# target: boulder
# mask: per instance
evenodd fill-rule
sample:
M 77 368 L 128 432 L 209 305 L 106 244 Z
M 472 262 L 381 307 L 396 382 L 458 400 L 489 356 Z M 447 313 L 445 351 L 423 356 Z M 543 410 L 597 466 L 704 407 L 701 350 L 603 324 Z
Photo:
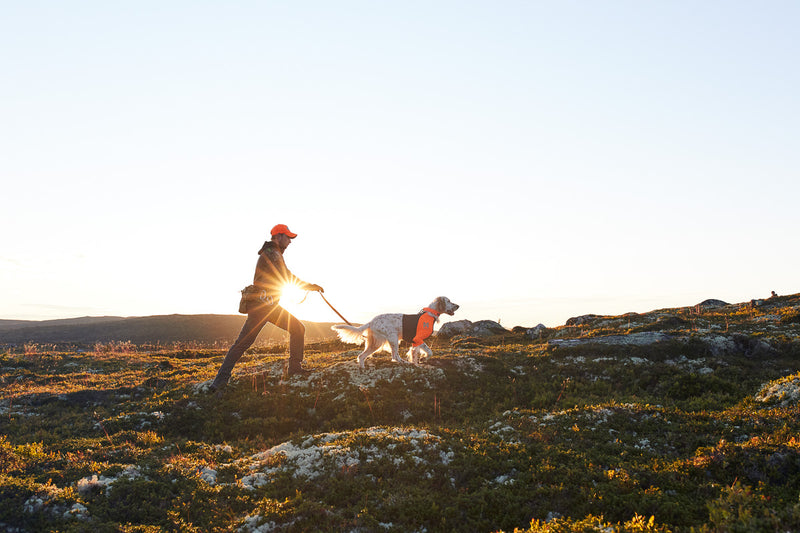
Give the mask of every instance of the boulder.
M 591 321 L 595 319 L 599 318 L 599 316 L 594 314 L 587 314 L 576 317 L 569 318 L 566 322 L 566 326 L 575 326 L 586 325 Z
M 781 407 L 787 407 L 797 405 L 800 398 L 800 375 L 794 374 L 771 382 L 763 385 L 761 389 L 755 396 L 756 401 L 767 403 L 774 403 Z
M 708 309 L 712 308 L 723 307 L 729 305 L 728 303 L 721 300 L 713 299 L 708 299 L 696 305 L 699 307 Z
M 540 339 L 546 333 L 547 329 L 543 324 L 539 324 L 532 328 L 528 328 L 525 332 L 526 336 L 532 339 Z
M 708 335 L 701 338 L 707 345 L 712 355 L 716 356 L 734 354 L 741 354 L 748 358 L 753 357 L 758 358 L 772 356 L 777 353 L 776 349 L 767 342 L 758 338 L 741 334 L 735 334 L 731 335 Z
M 548 345 L 559 347 L 570 347 L 590 344 L 613 345 L 628 345 L 643 346 L 665 341 L 672 340 L 672 336 L 662 332 L 642 332 L 623 335 L 615 335 L 592 337 L 573 339 L 554 339 L 548 341 Z
M 497 322 L 489 320 L 481 320 L 472 324 L 472 328 L 470 332 L 470 335 L 478 337 L 486 337 L 510 332 Z
M 731 337 L 724 335 L 707 335 L 701 338 L 701 339 L 706 345 L 713 356 L 718 356 L 736 353 L 736 344 Z
M 465 319 L 457 321 L 444 323 L 438 331 L 437 336 L 445 338 L 450 338 L 459 335 L 467 335 L 472 329 L 473 325 L 471 321 Z
M 456 336 L 487 337 L 495 335 L 509 333 L 509 331 L 496 322 L 489 320 L 481 320 L 474 323 L 468 320 L 458 320 L 460 321 L 449 322 L 442 325 L 437 334 L 439 336 L 445 338 L 451 338 Z

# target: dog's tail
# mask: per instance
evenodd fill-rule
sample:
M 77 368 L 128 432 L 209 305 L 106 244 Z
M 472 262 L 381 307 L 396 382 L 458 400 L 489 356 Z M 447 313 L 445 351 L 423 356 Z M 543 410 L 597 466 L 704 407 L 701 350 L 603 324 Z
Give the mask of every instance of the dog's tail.
M 339 324 L 331 326 L 331 329 L 335 331 L 339 337 L 343 342 L 354 344 L 359 344 L 365 341 L 366 336 L 364 332 L 368 329 L 368 324 L 357 326 Z

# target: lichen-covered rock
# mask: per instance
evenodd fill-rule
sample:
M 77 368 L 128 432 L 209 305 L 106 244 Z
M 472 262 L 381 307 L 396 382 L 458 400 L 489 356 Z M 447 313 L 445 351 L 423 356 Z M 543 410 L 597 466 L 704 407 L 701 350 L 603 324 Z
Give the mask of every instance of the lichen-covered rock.
M 566 322 L 565 326 L 576 326 L 585 325 L 598 318 L 599 318 L 599 315 L 593 314 L 588 314 L 569 318 Z
M 481 320 L 474 323 L 468 320 L 459 320 L 461 321 L 450 322 L 443 325 L 438 332 L 437 335 L 443 338 L 451 338 L 457 336 L 487 337 L 491 336 L 508 333 L 509 331 L 496 322 L 489 320 Z
M 477 337 L 485 337 L 508 333 L 508 330 L 506 329 L 497 322 L 489 320 L 481 320 L 473 324 L 470 334 Z
M 472 328 L 472 322 L 465 319 L 460 321 L 449 322 L 442 325 L 437 334 L 437 336 L 444 338 L 450 338 L 459 335 L 466 335 Z
M 530 328 L 525 331 L 526 336 L 531 339 L 540 339 L 546 333 L 547 329 L 543 324 L 538 324 L 536 327 Z
M 642 346 L 670 340 L 674 337 L 662 332 L 642 332 L 625 335 L 613 335 L 583 338 L 573 339 L 554 339 L 547 342 L 552 346 L 568 347 L 589 344 L 618 345 L 629 345 Z
M 763 386 L 755 396 L 755 400 L 763 403 L 776 404 L 781 407 L 787 407 L 796 405 L 800 399 L 800 374 L 794 374 L 768 383 Z

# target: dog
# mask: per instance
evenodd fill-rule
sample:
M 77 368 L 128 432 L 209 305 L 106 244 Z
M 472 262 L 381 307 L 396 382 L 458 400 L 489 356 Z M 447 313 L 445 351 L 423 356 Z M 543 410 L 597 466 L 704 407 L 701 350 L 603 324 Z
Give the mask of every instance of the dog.
M 434 354 L 424 341 L 432 332 L 434 322 L 438 322 L 439 315 L 444 314 L 453 315 L 460 306 L 450 301 L 447 297 L 439 296 L 417 315 L 405 315 L 398 313 L 389 313 L 376 316 L 367 323 L 361 326 L 353 326 L 341 324 L 331 326 L 342 341 L 354 344 L 366 343 L 363 352 L 356 357 L 361 370 L 365 368 L 365 360 L 374 353 L 382 350 L 391 352 L 394 362 L 419 364 L 420 352 L 425 352 L 428 359 Z M 399 343 L 401 339 L 413 342 L 407 354 L 408 361 L 401 359 L 399 352 Z

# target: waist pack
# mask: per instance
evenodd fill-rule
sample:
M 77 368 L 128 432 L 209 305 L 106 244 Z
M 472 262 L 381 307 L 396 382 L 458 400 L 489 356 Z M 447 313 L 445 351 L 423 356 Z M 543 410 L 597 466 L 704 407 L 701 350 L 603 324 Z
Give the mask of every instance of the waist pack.
M 239 305 L 239 313 L 246 314 L 252 309 L 257 306 L 266 305 L 272 305 L 274 302 L 274 298 L 268 295 L 266 290 L 259 288 L 254 285 L 249 285 L 242 290 L 241 293 L 242 294 Z

